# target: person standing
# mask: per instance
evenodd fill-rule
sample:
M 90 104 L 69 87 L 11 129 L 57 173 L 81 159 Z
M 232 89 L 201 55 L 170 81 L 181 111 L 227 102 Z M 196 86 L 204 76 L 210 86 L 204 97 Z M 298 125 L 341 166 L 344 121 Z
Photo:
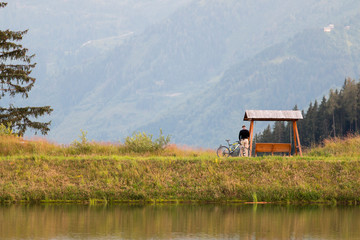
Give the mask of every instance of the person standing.
M 249 143 L 249 139 L 250 135 L 249 131 L 247 130 L 245 124 L 244 126 L 243 124 L 242 129 L 239 133 L 239 139 L 241 146 L 241 147 L 240 151 L 239 156 L 248 156 Z

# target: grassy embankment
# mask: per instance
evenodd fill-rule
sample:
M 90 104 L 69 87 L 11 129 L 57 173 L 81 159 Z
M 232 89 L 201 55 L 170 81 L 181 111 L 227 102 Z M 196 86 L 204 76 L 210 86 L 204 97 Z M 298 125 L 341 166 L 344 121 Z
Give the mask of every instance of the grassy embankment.
M 357 203 L 360 199 L 360 136 L 337 141 L 327 140 L 322 147 L 315 148 L 307 152 L 304 157 L 270 157 L 218 159 L 213 151 L 179 149 L 175 146 L 169 146 L 164 150 L 151 153 L 135 153 L 121 144 L 79 143 L 64 147 L 44 141 L 28 141 L 10 136 L 1 136 L 0 141 L 0 202 L 13 202 L 32 201 L 43 202 L 62 201 L 93 203 L 99 201 L 105 202 L 150 201 L 199 201 L 290 202 L 348 202 Z

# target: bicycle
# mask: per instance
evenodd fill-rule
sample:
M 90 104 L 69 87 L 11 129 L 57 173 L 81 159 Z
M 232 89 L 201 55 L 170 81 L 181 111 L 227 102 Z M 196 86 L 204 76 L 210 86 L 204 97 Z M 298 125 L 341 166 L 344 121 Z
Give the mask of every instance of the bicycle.
M 220 158 L 222 157 L 226 157 L 226 158 L 230 156 L 235 157 L 239 156 L 239 154 L 241 146 L 239 141 L 235 141 L 234 143 L 230 144 L 230 140 L 227 139 L 228 147 L 223 145 L 220 145 L 216 152 L 217 152 L 217 156 Z

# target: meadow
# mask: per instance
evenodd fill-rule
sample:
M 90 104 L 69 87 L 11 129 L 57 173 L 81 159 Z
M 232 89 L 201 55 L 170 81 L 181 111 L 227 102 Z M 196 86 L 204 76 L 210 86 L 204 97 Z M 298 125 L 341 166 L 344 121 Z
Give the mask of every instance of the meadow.
M 169 144 L 170 139 L 161 135 L 156 139 L 144 133 L 137 133 L 126 139 L 124 143 L 100 143 L 87 140 L 84 131 L 79 139 L 68 145 L 61 145 L 49 142 L 43 139 L 26 140 L 20 137 L 4 134 L 0 136 L 0 201 L 4 203 L 27 202 L 76 202 L 89 204 L 102 203 L 131 202 L 250 202 L 303 203 L 357 204 L 360 200 L 360 136 L 354 136 L 343 139 L 328 139 L 320 146 L 306 150 L 303 157 L 295 156 L 268 156 L 219 159 L 214 150 L 194 149 Z

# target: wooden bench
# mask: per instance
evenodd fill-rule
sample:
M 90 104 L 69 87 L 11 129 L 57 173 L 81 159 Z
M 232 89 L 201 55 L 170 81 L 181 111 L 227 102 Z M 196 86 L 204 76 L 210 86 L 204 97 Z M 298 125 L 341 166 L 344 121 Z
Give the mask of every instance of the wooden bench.
M 271 152 L 273 156 L 274 151 L 275 152 L 287 152 L 289 155 L 290 157 L 291 153 L 291 144 L 289 143 L 256 143 L 255 150 L 255 156 L 257 156 L 257 153 L 260 152 Z

